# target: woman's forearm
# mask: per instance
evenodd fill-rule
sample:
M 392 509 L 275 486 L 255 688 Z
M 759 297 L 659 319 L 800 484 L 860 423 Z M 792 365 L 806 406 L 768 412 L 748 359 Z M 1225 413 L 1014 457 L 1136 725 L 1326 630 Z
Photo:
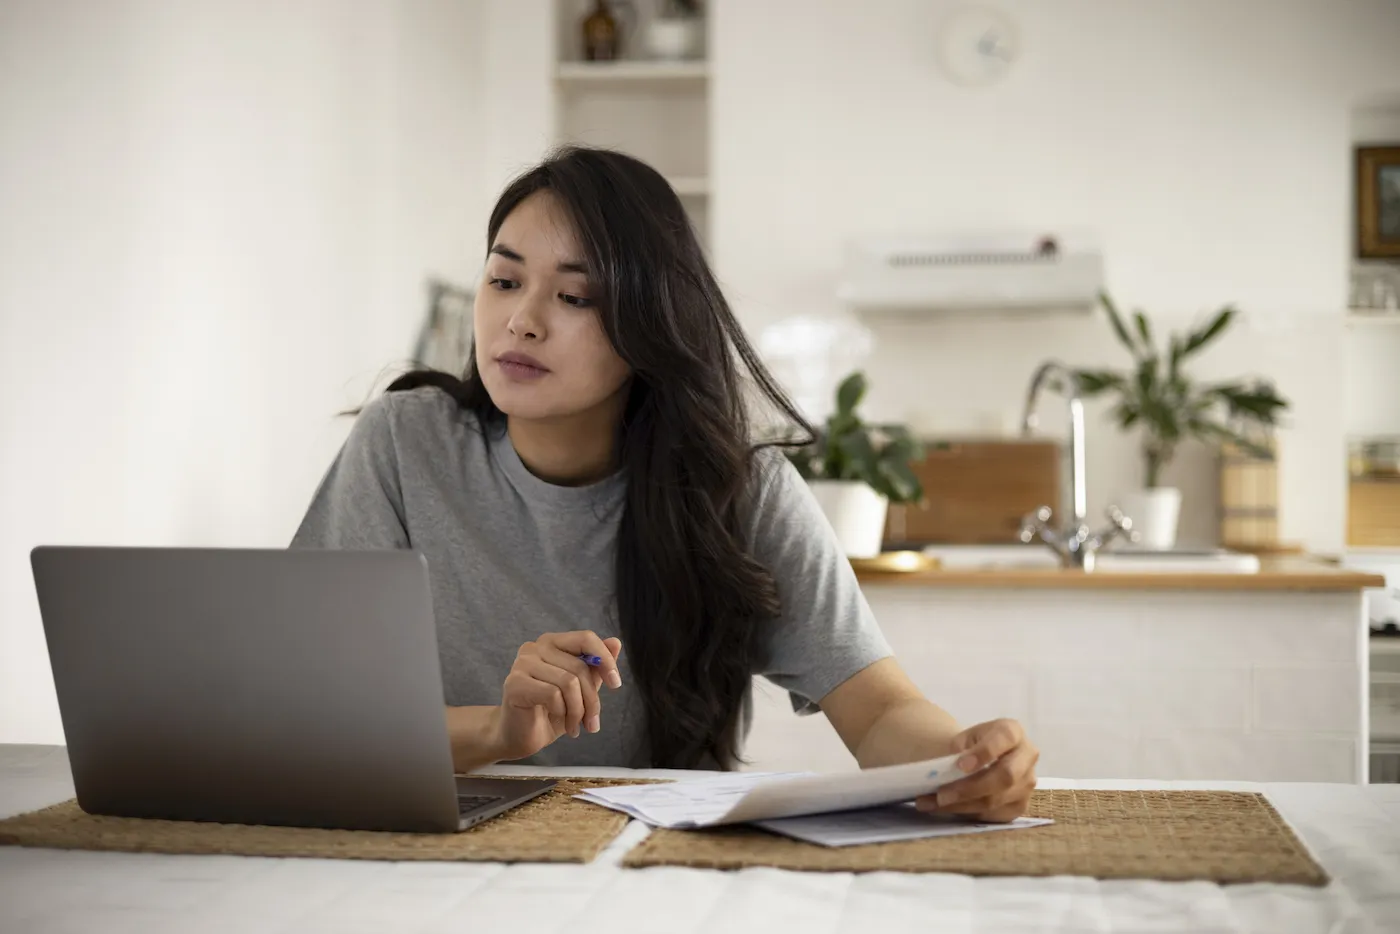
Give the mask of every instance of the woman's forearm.
M 909 699 L 889 708 L 869 728 L 855 752 L 860 768 L 867 768 L 912 762 L 944 756 L 951 751 L 950 740 L 962 730 L 954 718 L 940 707 L 924 699 Z
M 499 708 L 491 706 L 458 707 L 448 706 L 445 711 L 455 773 L 461 774 L 468 773 L 500 760 L 496 718 Z

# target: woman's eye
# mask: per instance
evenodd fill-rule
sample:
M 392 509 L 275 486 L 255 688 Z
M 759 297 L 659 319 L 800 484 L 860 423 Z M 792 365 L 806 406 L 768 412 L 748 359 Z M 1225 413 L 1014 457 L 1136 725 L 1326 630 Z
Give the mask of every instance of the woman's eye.
M 519 283 L 513 280 L 501 278 L 492 278 L 488 281 L 492 287 L 503 291 L 519 288 Z
M 591 307 L 592 301 L 587 298 L 566 293 L 560 293 L 561 300 L 566 304 L 576 307 Z

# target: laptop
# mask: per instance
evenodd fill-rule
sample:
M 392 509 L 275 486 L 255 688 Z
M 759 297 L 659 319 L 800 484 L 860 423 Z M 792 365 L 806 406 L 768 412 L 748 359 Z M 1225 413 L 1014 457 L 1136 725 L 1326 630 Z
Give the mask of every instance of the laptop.
M 380 831 L 443 833 L 466 829 L 550 790 L 554 781 L 454 776 L 426 559 L 414 551 L 362 551 L 72 547 L 40 546 L 31 552 L 31 562 L 78 802 L 87 813 L 128 817 Z

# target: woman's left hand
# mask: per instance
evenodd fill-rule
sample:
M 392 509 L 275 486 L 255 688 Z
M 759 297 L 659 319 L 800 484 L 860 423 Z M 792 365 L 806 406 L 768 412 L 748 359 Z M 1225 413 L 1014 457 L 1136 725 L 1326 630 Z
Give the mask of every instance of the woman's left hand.
M 936 794 L 916 799 L 918 810 L 939 814 L 967 815 L 983 821 L 1002 823 L 1009 822 L 1025 814 L 1036 783 L 1035 768 L 1040 752 L 1026 737 L 1022 726 L 1016 720 L 1000 719 L 974 726 L 955 736 L 951 742 L 952 751 L 966 753 L 956 762 L 959 769 L 972 774 L 942 787 Z

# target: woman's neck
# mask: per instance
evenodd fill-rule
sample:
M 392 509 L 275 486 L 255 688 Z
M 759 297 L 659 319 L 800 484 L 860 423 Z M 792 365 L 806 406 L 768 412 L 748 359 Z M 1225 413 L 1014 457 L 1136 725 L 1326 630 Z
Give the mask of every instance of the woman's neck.
M 562 486 L 583 486 L 603 480 L 615 472 L 618 465 L 618 434 L 621 415 L 608 411 L 583 413 L 566 418 L 536 420 L 508 417 L 507 428 L 511 443 L 523 464 L 535 476 L 549 483 Z

